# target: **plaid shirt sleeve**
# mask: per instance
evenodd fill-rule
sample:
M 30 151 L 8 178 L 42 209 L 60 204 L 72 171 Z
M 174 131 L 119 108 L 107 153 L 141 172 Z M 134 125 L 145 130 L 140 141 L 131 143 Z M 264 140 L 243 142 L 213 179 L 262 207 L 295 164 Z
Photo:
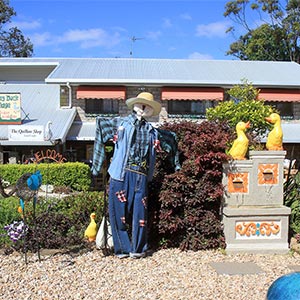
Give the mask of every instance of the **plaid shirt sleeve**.
M 168 157 L 172 165 L 176 171 L 180 170 L 181 169 L 180 160 L 179 162 L 178 140 L 177 136 L 174 132 L 170 131 L 164 130 L 157 128 L 158 134 L 158 138 L 160 142 L 160 145 L 163 151 L 167 152 L 169 154 Z
M 96 122 L 96 127 L 94 147 L 93 156 L 93 160 L 92 164 L 91 171 L 94 176 L 97 176 L 100 172 L 101 168 L 106 157 L 105 152 L 105 144 L 108 140 L 113 139 L 115 133 L 117 129 L 119 118 L 107 119 L 108 118 L 97 117 Z

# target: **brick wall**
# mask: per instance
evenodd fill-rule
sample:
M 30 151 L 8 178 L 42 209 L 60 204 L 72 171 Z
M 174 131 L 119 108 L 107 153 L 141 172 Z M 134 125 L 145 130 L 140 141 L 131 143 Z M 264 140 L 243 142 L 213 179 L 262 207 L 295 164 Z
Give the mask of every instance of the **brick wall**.
M 153 94 L 155 101 L 157 101 L 161 103 L 161 89 L 157 87 L 148 87 L 144 89 L 139 86 L 134 86 L 130 87 L 127 87 L 127 90 L 126 99 L 134 97 L 136 97 L 139 93 L 144 92 L 149 92 Z M 124 101 L 124 108 L 122 112 L 120 110 L 120 115 L 123 116 L 128 115 L 130 112 Z M 148 118 L 147 121 L 152 122 L 158 122 L 159 120 L 159 116 L 153 116 L 155 117 Z
M 295 102 L 294 104 L 293 102 L 293 108 L 294 118 L 296 119 L 300 119 L 300 104 L 299 102 Z

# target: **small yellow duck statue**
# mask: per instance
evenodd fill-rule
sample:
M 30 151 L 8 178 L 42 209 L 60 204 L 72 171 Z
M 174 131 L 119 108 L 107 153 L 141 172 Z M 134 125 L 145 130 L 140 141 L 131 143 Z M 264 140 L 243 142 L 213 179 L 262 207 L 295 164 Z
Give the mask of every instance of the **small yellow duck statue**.
M 276 113 L 272 113 L 270 116 L 265 118 L 266 121 L 272 124 L 274 124 L 273 128 L 269 133 L 267 138 L 266 147 L 269 150 L 274 150 L 278 151 L 283 150 L 282 142 L 283 140 L 283 134 L 281 126 L 281 120 L 280 115 Z
M 95 213 L 91 213 L 90 218 L 90 223 L 86 229 L 84 235 L 89 240 L 87 241 L 92 242 L 96 240 L 97 230 L 97 225 L 95 221 L 96 215 Z
M 247 158 L 245 158 L 248 148 L 249 141 L 245 133 L 246 129 L 251 127 L 250 126 L 250 121 L 246 122 L 246 123 L 241 121 L 236 125 L 236 129 L 237 137 L 234 141 L 232 146 L 228 153 L 235 160 L 244 160 Z

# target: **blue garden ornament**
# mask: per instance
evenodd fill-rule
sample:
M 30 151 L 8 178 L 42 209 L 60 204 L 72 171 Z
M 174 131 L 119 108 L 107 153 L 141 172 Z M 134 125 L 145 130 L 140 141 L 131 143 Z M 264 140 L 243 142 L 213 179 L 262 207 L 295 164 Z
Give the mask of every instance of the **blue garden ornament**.
M 275 280 L 271 285 L 268 290 L 267 295 L 267 300 L 299 300 L 300 298 L 300 272 L 293 272 L 295 273 L 290 273 L 282 276 Z
M 35 173 L 30 176 L 27 180 L 27 184 L 30 189 L 36 191 L 39 189 L 42 183 L 42 174 L 41 176 L 40 171 L 36 171 Z
M 21 207 L 23 213 L 25 209 L 25 204 L 23 199 L 21 197 L 20 199 L 19 203 L 20 201 L 20 205 Z

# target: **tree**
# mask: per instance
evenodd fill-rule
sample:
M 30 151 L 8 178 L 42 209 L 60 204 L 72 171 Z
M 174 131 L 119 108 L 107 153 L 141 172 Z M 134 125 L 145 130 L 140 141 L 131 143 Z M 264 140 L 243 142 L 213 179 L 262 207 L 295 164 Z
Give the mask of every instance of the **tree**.
M 11 22 L 11 18 L 16 15 L 16 13 L 13 8 L 9 6 L 9 0 L 0 0 L 0 57 L 28 57 L 32 56 L 33 52 L 33 45 L 29 39 L 24 37 L 21 31 L 16 27 L 12 27 L 7 30 L 3 27 L 8 24 L 7 23 Z
M 247 32 L 240 36 L 237 41 L 231 44 L 227 55 L 232 55 L 242 60 L 265 60 L 294 61 L 300 64 L 300 0 L 288 0 L 284 1 L 276 0 L 236 0 L 226 3 L 224 16 L 232 19 L 234 23 L 243 28 Z M 253 17 L 253 13 L 257 13 L 257 18 L 262 25 L 255 25 L 251 26 L 250 21 Z M 235 26 L 228 28 L 227 32 L 235 33 Z
M 238 40 L 230 45 L 230 49 L 226 54 L 235 56 L 242 60 L 263 60 L 267 61 L 272 60 L 285 61 L 289 60 L 289 52 L 286 44 L 284 38 L 284 33 L 282 29 L 277 26 L 271 26 L 267 24 L 263 24 L 263 25 L 239 38 Z
M 241 121 L 245 122 L 250 121 L 252 127 L 247 132 L 251 135 L 252 139 L 259 142 L 260 139 L 270 128 L 269 124 L 265 121 L 265 117 L 269 116 L 274 110 L 271 106 L 265 105 L 263 100 L 258 99 L 259 90 L 253 87 L 252 83 L 244 79 L 240 84 L 233 87 L 227 91 L 230 100 L 219 103 L 216 107 L 207 109 L 206 116 L 209 121 L 227 122 L 231 130 L 235 130 L 236 124 Z

